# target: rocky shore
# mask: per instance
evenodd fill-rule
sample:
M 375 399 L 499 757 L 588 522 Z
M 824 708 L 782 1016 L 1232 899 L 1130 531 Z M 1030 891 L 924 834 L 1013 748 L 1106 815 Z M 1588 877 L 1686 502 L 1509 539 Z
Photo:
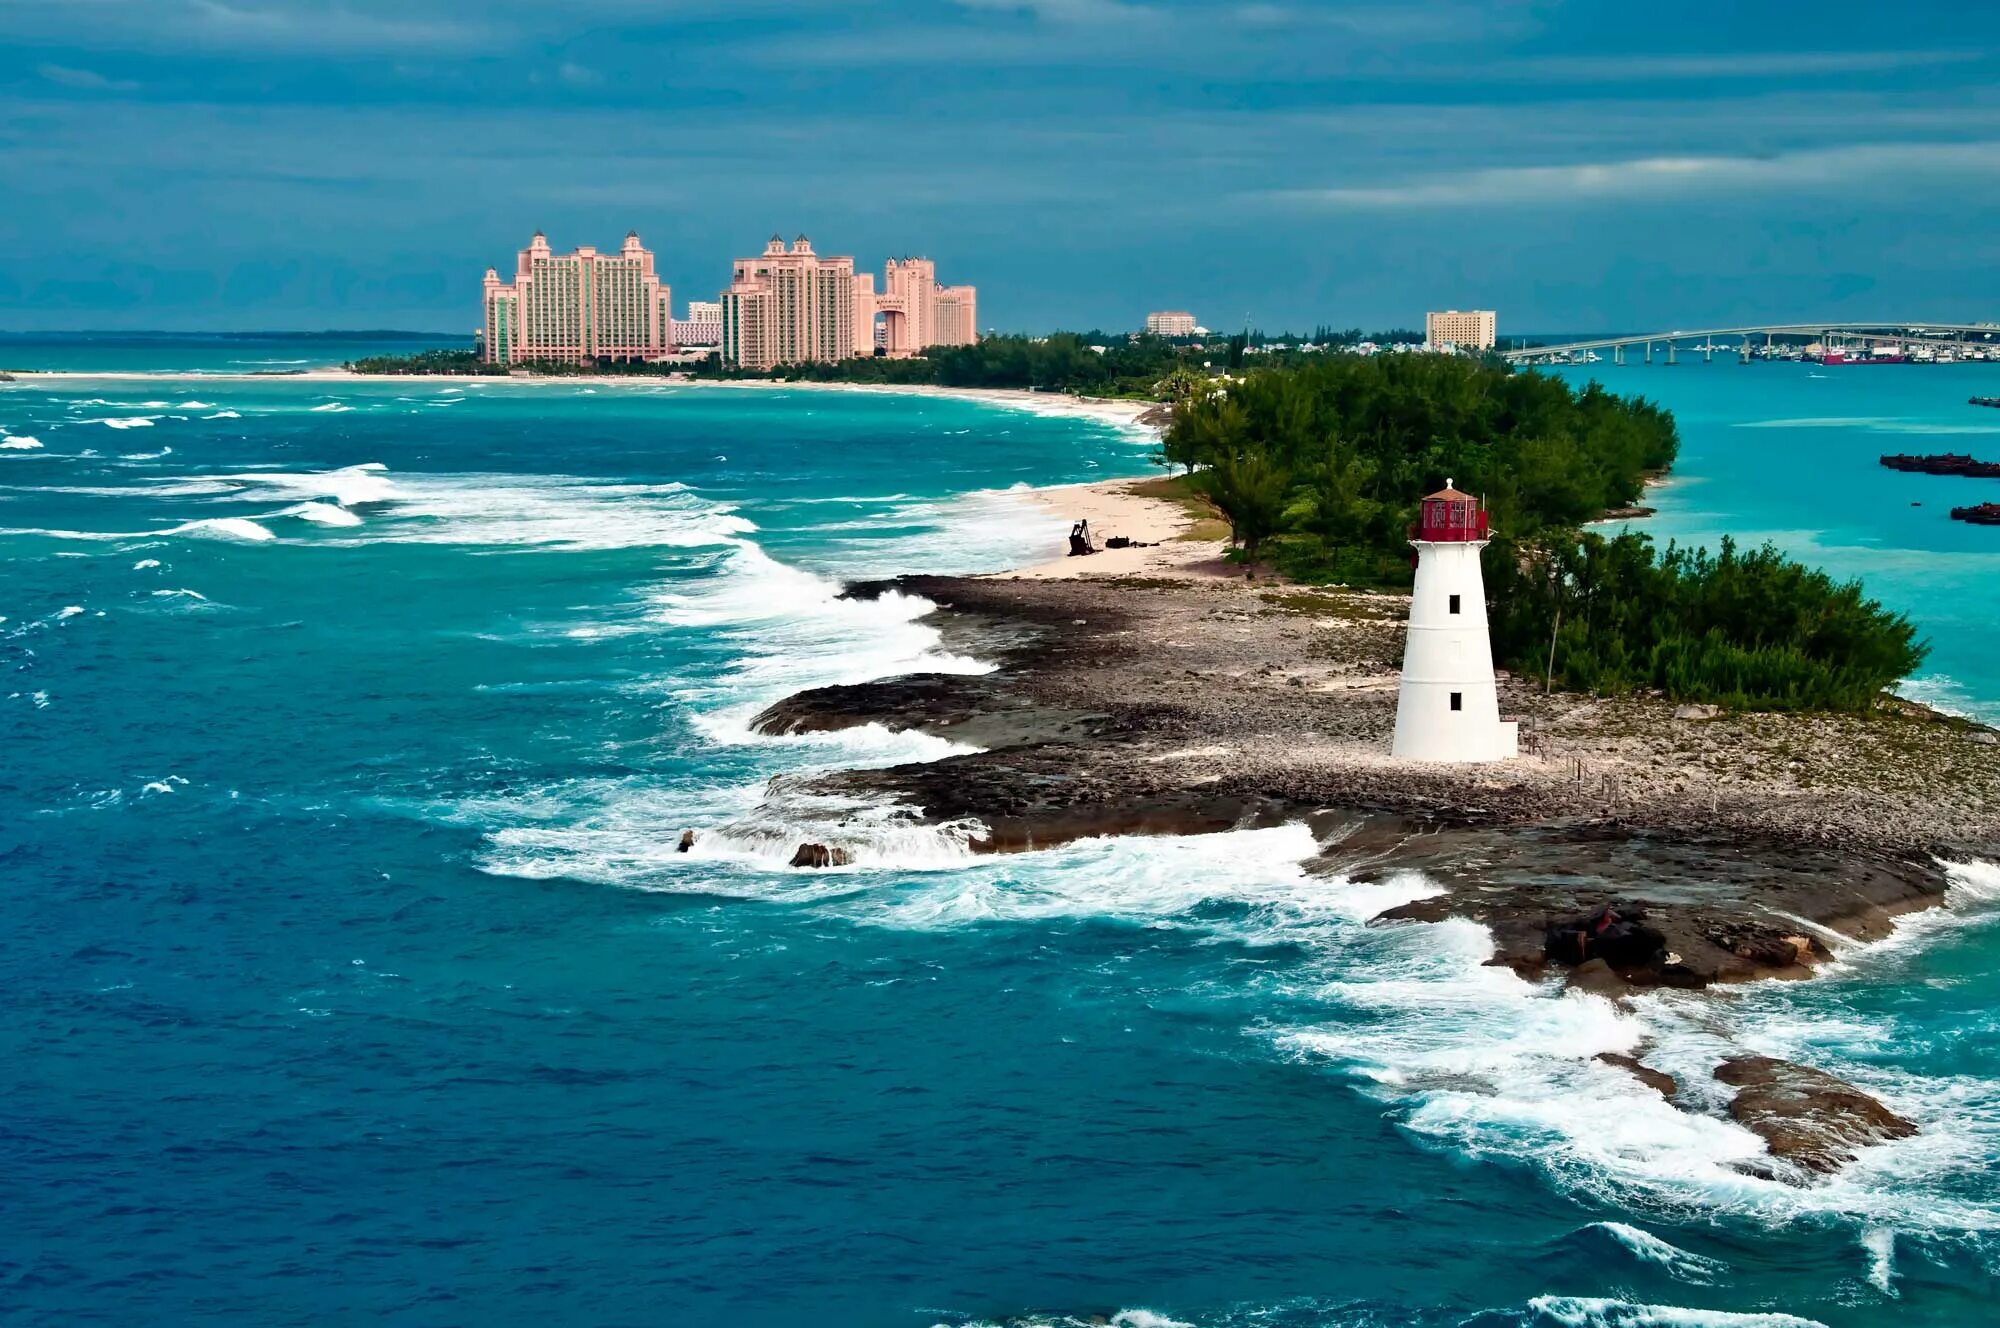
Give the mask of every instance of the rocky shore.
M 1421 869 L 1448 892 L 1386 912 L 1381 921 L 1472 918 L 1491 929 L 1495 958 L 1531 981 L 1554 977 L 1616 999 L 1642 989 L 1806 976 L 1845 942 L 1886 936 L 1898 914 L 1943 902 L 1949 861 L 2000 856 L 2000 746 L 1993 731 L 1912 704 L 1892 703 L 1867 716 L 1734 715 L 1643 696 L 1609 699 L 1546 693 L 1537 680 L 1502 677 L 1502 714 L 1521 719 L 1523 756 L 1495 766 L 1418 765 L 1389 759 L 1406 602 L 1402 596 L 1299 587 L 1218 573 L 1214 548 L 1189 543 L 1165 575 L 914 577 L 849 588 L 859 598 L 896 590 L 930 599 L 947 648 L 997 663 L 990 675 L 922 674 L 802 692 L 770 706 L 755 722 L 768 735 L 822 731 L 869 723 L 928 732 L 982 750 L 929 763 L 821 775 L 816 790 L 908 806 L 929 823 L 977 823 L 976 852 L 1012 852 L 1102 834 L 1191 834 L 1306 820 L 1323 846 L 1313 871 L 1359 879 Z M 1739 1121 L 1764 1136 L 1792 1177 L 1833 1168 L 1859 1143 L 1897 1137 L 1907 1124 L 1856 1090 L 1807 1067 L 1743 1062 L 1716 1071 L 1738 1089 Z M 1572 938 L 1608 915 L 1644 941 L 1626 951 Z M 1672 1097 L 1675 1085 L 1640 1055 L 1625 1067 Z
M 860 597 L 893 588 L 933 600 L 949 648 L 998 662 L 991 675 L 916 675 L 805 692 L 772 705 L 755 723 L 764 733 L 796 733 L 873 723 L 922 730 L 985 750 L 935 762 L 821 777 L 825 789 L 918 807 L 933 822 L 977 821 L 987 828 L 974 847 L 1003 852 L 1105 833 L 1196 833 L 1306 818 L 1320 830 L 1327 870 L 1364 877 L 1414 867 L 1450 886 L 1450 893 L 1396 911 L 1403 918 L 1473 917 L 1493 929 L 1497 959 L 1532 977 L 1547 970 L 1546 928 L 1613 901 L 1639 904 L 1677 962 L 1616 970 L 1618 983 L 1687 985 L 1804 973 L 1842 938 L 1879 938 L 1898 913 L 1938 903 L 1947 884 L 1941 861 L 2000 853 L 2000 750 L 1991 731 L 1900 702 L 1871 716 L 1728 715 L 1641 696 L 1613 700 L 1545 693 L 1531 680 L 1503 678 L 1502 711 L 1522 719 L 1524 756 L 1497 766 L 1414 765 L 1389 759 L 1405 603 L 1400 596 L 1314 591 L 1234 578 L 915 578 L 851 588 Z

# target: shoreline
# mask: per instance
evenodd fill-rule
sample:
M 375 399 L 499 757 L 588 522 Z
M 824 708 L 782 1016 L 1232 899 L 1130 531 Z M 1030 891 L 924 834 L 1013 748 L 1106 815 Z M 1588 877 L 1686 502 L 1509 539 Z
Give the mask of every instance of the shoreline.
M 916 673 L 798 691 L 765 708 L 750 727 L 775 738 L 875 725 L 945 738 L 965 751 L 899 767 L 825 771 L 793 789 L 906 810 L 916 823 L 966 833 L 972 853 L 1029 852 L 1096 837 L 1195 835 L 1306 824 L 1319 848 L 1303 864 L 1309 877 L 1364 885 L 1416 871 L 1443 889 L 1376 915 L 1373 924 L 1475 922 L 1491 940 L 1488 961 L 1556 997 L 1573 989 L 1620 1004 L 1650 991 L 1810 977 L 1857 945 L 1887 940 L 1907 915 L 1945 906 L 1962 866 L 2000 860 L 2000 751 L 1992 731 L 1899 703 L 1871 716 L 1691 713 L 1660 698 L 1545 695 L 1533 681 L 1501 675 L 1502 712 L 1523 718 L 1524 755 L 1508 762 L 1465 766 L 1398 762 L 1389 757 L 1407 597 L 1205 573 L 1199 541 L 1165 545 L 1179 568 L 1126 568 L 1101 554 L 981 577 L 908 576 L 847 586 L 855 599 L 893 593 L 927 599 L 944 648 L 993 663 L 985 674 Z M 1760 1055 L 1739 1040 L 1711 1070 L 1728 1105 L 1662 1071 L 1647 1041 L 1603 1059 L 1693 1115 L 1724 1114 L 1765 1141 L 1767 1154 L 1738 1164 L 1749 1175 L 1801 1186 L 1841 1169 L 1863 1149 L 1918 1129 L 1862 1090 L 1818 1068 Z M 1134 491 L 1144 480 L 1038 489 L 1037 500 L 1065 513 L 1086 497 L 1167 523 L 1189 519 L 1171 503 Z M 1651 939 L 1643 953 L 1558 949 L 1608 906 Z M 827 824 L 792 866 L 866 861 L 868 842 Z
M 91 381 L 183 383 L 338 383 L 502 386 L 534 388 L 576 386 L 640 389 L 728 389 L 758 391 L 822 391 L 961 400 L 1052 415 L 1092 419 L 1119 427 L 1155 429 L 1145 417 L 1157 411 L 1160 403 L 1113 398 L 1087 397 L 1017 388 L 949 387 L 931 384 L 883 384 L 745 379 L 726 380 L 622 375 L 531 376 L 483 376 L 448 374 L 363 374 L 336 368 L 318 368 L 283 374 L 186 370 L 8 370 L 12 383 L 25 384 Z

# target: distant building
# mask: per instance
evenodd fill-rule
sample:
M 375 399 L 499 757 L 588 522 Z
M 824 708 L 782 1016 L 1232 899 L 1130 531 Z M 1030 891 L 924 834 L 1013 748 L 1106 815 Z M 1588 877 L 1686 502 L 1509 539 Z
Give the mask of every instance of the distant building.
M 695 346 L 710 347 L 719 346 L 722 340 L 722 304 L 718 302 L 689 301 L 687 318 L 672 320 L 673 341 L 676 346 L 685 347 Z
M 1450 311 L 1426 313 L 1426 340 L 1434 350 L 1449 345 L 1462 350 L 1490 350 L 1496 345 L 1496 315 L 1494 311 Z
M 1187 311 L 1162 311 L 1147 314 L 1145 328 L 1147 333 L 1168 337 L 1195 336 L 1198 326 L 1195 317 Z
M 817 255 L 803 234 L 788 247 L 774 234 L 759 257 L 736 260 L 731 286 L 722 295 L 722 349 L 725 361 L 760 372 L 780 365 L 839 361 L 853 356 L 855 275 L 852 257 Z
M 936 313 L 932 345 L 941 346 L 961 346 L 975 344 L 978 339 L 976 327 L 976 288 L 966 285 L 936 288 Z
M 803 235 L 789 247 L 775 235 L 761 256 L 736 262 L 731 288 L 722 295 L 720 344 L 726 361 L 759 372 L 787 364 L 830 362 L 877 352 L 899 357 L 915 355 L 932 346 L 973 344 L 976 340 L 976 289 L 970 286 L 940 287 L 931 260 L 914 257 L 887 262 L 879 294 L 872 274 L 855 272 L 852 258 L 817 256 Z
M 672 351 L 671 289 L 655 273 L 654 256 L 631 231 L 617 253 L 601 253 L 587 245 L 565 255 L 555 255 L 539 230 L 519 253 L 513 283 L 503 283 L 495 269 L 489 268 L 483 281 L 482 355 L 488 363 L 508 365 L 525 361 L 642 360 L 656 358 Z

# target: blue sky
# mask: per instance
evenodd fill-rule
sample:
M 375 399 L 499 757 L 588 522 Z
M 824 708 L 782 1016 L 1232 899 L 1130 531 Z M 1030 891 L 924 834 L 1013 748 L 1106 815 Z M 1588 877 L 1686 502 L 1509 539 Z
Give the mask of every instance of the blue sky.
M 0 0 L 0 329 L 401 327 L 466 330 L 477 320 L 477 280 L 542 226 L 560 249 L 642 233 L 681 300 L 713 297 L 731 260 L 779 229 L 875 268 L 890 254 L 928 253 L 947 279 L 981 287 L 981 324 L 1008 329 L 1136 325 L 1149 308 L 1188 307 L 1213 326 L 1411 325 L 1430 307 L 1496 307 L 1504 332 L 1648 328 L 1814 316 L 2000 319 L 2000 5 L 1861 3 L 1684 3 L 1092 0 Z

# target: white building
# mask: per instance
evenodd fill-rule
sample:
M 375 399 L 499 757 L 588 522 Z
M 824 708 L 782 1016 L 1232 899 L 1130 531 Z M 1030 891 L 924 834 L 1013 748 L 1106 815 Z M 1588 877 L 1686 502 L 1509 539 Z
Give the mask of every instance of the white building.
M 1480 500 L 1454 489 L 1448 480 L 1446 488 L 1425 498 L 1412 544 L 1418 554 L 1392 751 L 1398 759 L 1449 762 L 1483 762 L 1510 759 L 1518 753 L 1517 724 L 1500 721 L 1480 558 L 1488 539 L 1488 519 Z
M 1161 311 L 1148 314 L 1145 321 L 1145 332 L 1170 338 L 1196 335 L 1198 327 L 1195 317 L 1187 311 Z
M 687 318 L 672 320 L 674 345 L 711 347 L 720 345 L 722 338 L 722 303 L 689 300 Z
M 1426 341 L 1433 351 L 1451 347 L 1461 350 L 1490 350 L 1496 345 L 1496 315 L 1494 311 L 1465 311 L 1450 310 L 1426 313 Z

